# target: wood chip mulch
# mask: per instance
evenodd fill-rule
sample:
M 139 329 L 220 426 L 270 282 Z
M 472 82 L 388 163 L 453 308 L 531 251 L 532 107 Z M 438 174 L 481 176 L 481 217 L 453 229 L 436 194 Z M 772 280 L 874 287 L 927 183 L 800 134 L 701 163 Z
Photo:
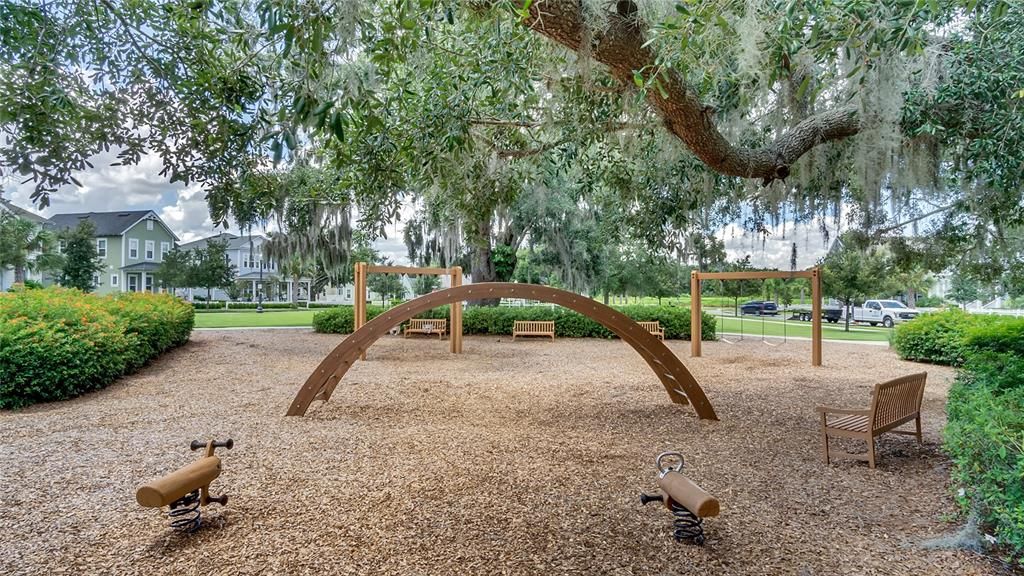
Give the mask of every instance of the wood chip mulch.
M 105 390 L 76 399 L 0 414 L 0 574 L 916 574 L 961 575 L 1002 573 L 999 563 L 971 552 L 922 549 L 921 541 L 959 528 L 940 439 L 951 369 L 901 362 L 885 347 L 826 343 L 824 368 L 810 368 L 807 341 L 771 347 L 755 341 L 705 344 L 705 358 L 690 360 L 688 342 L 668 343 L 698 377 L 722 421 L 699 422 L 688 407 L 671 404 L 655 375 L 626 344 L 612 340 L 509 341 L 508 337 L 467 337 L 463 356 L 452 356 L 437 339 L 384 338 L 345 377 L 329 403 L 314 405 L 304 419 L 283 416 L 304 378 L 341 338 L 302 331 L 197 332 L 190 343 Z M 924 368 L 930 373 L 925 400 L 925 444 L 890 435 L 879 441 L 879 469 L 855 461 L 821 462 L 816 405 L 866 408 L 872 383 Z M 234 438 L 235 450 L 218 450 L 225 467 L 212 492 L 229 494 L 229 504 L 204 508 L 203 527 L 190 537 L 172 533 L 162 512 L 135 504 L 136 486 L 196 459 L 186 447 L 191 439 Z M 640 507 L 638 495 L 655 487 L 654 457 L 669 448 L 685 453 L 688 475 L 721 500 L 722 514 L 706 521 L 707 543 L 702 547 L 675 543 L 671 537 L 671 515 L 661 506 Z M 864 451 L 863 444 L 847 443 L 846 450 Z

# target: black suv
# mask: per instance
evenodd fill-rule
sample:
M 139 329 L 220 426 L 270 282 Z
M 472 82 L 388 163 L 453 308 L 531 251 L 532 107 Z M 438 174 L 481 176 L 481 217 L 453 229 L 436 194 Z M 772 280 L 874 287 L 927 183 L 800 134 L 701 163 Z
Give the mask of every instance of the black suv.
M 777 305 L 771 301 L 750 301 L 741 305 L 740 309 L 742 315 L 777 315 L 778 311 Z

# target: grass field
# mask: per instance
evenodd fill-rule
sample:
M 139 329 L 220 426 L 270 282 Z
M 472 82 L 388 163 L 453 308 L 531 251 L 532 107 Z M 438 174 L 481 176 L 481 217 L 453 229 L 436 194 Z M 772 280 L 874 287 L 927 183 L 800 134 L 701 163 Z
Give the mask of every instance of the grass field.
M 256 327 L 311 327 L 313 314 L 318 310 L 266 310 L 260 314 L 254 310 L 242 310 L 231 312 L 212 312 L 196 311 L 195 328 L 233 328 Z
M 810 338 L 811 334 L 811 322 L 792 321 L 784 322 L 780 314 L 778 318 L 765 317 L 762 325 L 762 318 L 757 316 L 746 316 L 739 318 L 729 316 L 723 317 L 717 316 L 718 331 L 733 334 L 738 334 L 742 331 L 744 338 L 761 338 L 763 329 L 764 337 L 773 340 L 781 340 L 782 336 Z M 889 339 L 890 329 L 850 324 L 850 332 L 844 332 L 844 323 L 832 324 L 823 322 L 822 335 L 824 339 L 855 341 L 885 341 Z M 735 340 L 734 336 L 727 336 L 731 340 Z
M 206 328 L 311 327 L 313 314 L 318 310 L 265 310 L 262 314 L 250 309 L 230 312 L 211 312 L 197 311 L 195 328 Z M 763 332 L 766 338 L 780 339 L 784 336 L 810 338 L 811 326 L 809 322 L 789 321 L 784 323 L 781 317 L 766 317 L 762 324 L 762 317 L 748 316 L 740 318 L 729 316 L 718 316 L 718 310 L 711 309 L 707 311 L 716 315 L 719 332 L 738 334 L 742 330 L 745 338 L 760 338 Z M 824 323 L 823 328 L 823 338 L 827 339 L 857 341 L 888 341 L 890 329 L 851 325 L 851 332 L 844 332 L 842 323 L 838 324 Z

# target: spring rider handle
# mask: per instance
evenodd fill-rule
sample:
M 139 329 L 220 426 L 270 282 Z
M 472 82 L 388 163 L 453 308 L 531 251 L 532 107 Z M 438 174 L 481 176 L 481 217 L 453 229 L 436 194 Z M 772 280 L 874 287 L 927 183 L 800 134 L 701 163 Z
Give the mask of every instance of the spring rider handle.
M 664 452 L 656 458 L 655 464 L 658 471 L 658 483 L 661 493 L 649 494 L 641 494 L 640 499 L 642 505 L 657 501 L 663 502 L 675 518 L 673 524 L 674 529 L 673 534 L 677 541 L 689 541 L 700 545 L 704 544 L 703 518 L 717 516 L 720 510 L 719 501 L 681 473 L 684 466 L 684 458 L 679 452 Z
M 221 459 L 213 455 L 215 448 L 224 448 L 231 449 L 234 444 L 232 439 L 222 441 L 211 440 L 206 442 L 193 440 L 189 446 L 192 451 L 205 447 L 205 455 L 198 460 L 167 475 L 149 482 L 138 489 L 136 495 L 137 502 L 144 507 L 170 507 L 171 527 L 181 531 L 194 532 L 200 525 L 200 507 L 215 502 L 225 506 L 228 499 L 227 495 L 209 496 L 209 485 L 221 474 Z

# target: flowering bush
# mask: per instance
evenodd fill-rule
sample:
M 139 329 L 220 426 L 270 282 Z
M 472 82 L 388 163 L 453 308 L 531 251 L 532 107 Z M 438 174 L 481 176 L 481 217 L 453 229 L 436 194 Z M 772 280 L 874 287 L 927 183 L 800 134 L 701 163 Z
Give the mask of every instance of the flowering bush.
M 167 349 L 187 341 L 192 329 L 194 313 L 190 305 L 170 296 L 139 293 L 102 297 L 62 288 L 48 288 L 41 290 L 22 289 L 0 295 L 0 408 L 16 408 L 39 402 L 64 399 L 104 387 L 121 375 L 136 369 Z

